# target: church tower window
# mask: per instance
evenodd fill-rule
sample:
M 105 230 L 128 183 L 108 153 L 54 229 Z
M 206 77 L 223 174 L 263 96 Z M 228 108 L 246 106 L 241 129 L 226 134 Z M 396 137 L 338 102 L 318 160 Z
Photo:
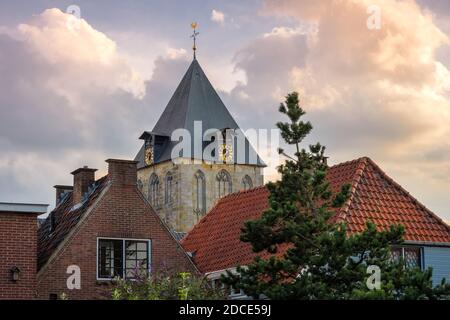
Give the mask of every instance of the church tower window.
M 217 194 L 219 198 L 223 197 L 231 193 L 232 191 L 232 182 L 230 174 L 225 170 L 221 170 L 217 175 L 216 177 L 217 187 Z
M 159 189 L 159 179 L 156 174 L 152 174 L 151 178 L 150 176 L 149 196 L 150 203 L 155 207 L 158 207 Z
M 253 188 L 253 183 L 251 178 L 249 177 L 251 176 L 245 175 L 242 180 L 242 186 L 243 190 L 248 190 Z
M 169 172 L 166 174 L 165 183 L 165 204 L 169 204 L 173 202 L 173 176 L 171 172 Z
M 199 170 L 195 173 L 194 178 L 194 189 L 195 187 L 194 196 L 194 213 L 196 213 L 198 217 L 199 216 L 204 215 L 206 212 L 206 181 L 204 173 Z

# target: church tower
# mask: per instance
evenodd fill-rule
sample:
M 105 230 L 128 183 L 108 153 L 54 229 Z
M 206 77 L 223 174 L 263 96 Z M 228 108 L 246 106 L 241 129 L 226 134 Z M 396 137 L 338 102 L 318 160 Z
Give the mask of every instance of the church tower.
M 148 198 L 154 209 L 173 231 L 187 232 L 212 208 L 218 199 L 230 193 L 263 185 L 263 169 L 265 165 L 256 153 L 247 139 L 240 131 L 239 127 L 212 86 L 194 55 L 194 59 L 188 69 L 152 131 L 145 131 L 141 136 L 143 144 L 135 159 L 138 163 L 138 184 L 144 195 Z M 185 137 L 179 140 L 179 133 L 189 134 L 191 142 Z

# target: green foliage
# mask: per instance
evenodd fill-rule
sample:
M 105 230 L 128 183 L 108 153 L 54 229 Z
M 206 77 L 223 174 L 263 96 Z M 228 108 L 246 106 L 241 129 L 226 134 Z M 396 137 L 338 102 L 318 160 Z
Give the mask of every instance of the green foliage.
M 112 300 L 200 300 L 225 299 L 226 296 L 223 290 L 213 289 L 208 283 L 205 278 L 186 272 L 174 273 L 164 272 L 160 272 L 149 276 L 137 276 L 132 280 L 126 280 L 119 278 L 115 280 L 115 286 L 112 292 Z
M 300 144 L 312 129 L 312 124 L 301 120 L 305 113 L 299 105 L 298 94 L 294 92 L 288 95 L 285 102 L 280 105 L 279 111 L 288 116 L 290 121 L 276 123 L 284 140 L 295 147 L 295 154 L 291 156 L 281 149 L 278 151 L 288 159 L 278 170 L 281 175 L 281 180 L 267 185 L 270 192 L 269 207 L 258 220 L 246 222 L 241 235 L 241 240 L 250 243 L 254 252 L 272 254 L 270 258 L 264 259 L 258 257 L 247 267 L 238 267 L 236 274 L 229 273 L 221 279 L 226 284 L 244 290 L 247 294 L 257 298 L 263 295 L 272 299 L 432 299 L 448 297 L 450 286 L 446 284 L 433 289 L 431 282 L 431 270 L 424 271 L 405 269 L 402 264 L 392 264 L 390 257 L 390 246 L 402 243 L 404 228 L 400 226 L 391 226 L 389 230 L 378 232 L 374 223 L 368 222 L 366 228 L 362 233 L 352 234 L 348 232 L 345 224 L 330 220 L 349 197 L 350 185 L 344 185 L 338 193 L 333 193 L 326 177 L 328 168 L 324 154 L 326 149 L 318 143 L 309 146 L 308 150 L 300 149 Z M 370 290 L 366 283 L 368 277 L 367 266 L 376 265 L 381 269 L 381 287 L 377 290 Z

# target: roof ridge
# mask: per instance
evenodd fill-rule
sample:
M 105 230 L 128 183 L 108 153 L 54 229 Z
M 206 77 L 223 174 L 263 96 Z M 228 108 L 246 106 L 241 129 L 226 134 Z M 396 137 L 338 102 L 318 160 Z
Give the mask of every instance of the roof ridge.
M 184 114 L 183 128 L 186 128 L 187 126 L 187 122 L 189 110 L 189 100 L 191 95 L 192 85 L 192 79 L 194 71 L 194 65 L 196 62 L 198 66 L 199 65 L 196 59 L 194 59 L 191 64 L 186 75 L 189 73 L 188 85 L 189 87 L 187 91 L 187 99 L 186 97 L 187 102 L 187 106 L 185 116 Z
M 221 198 L 220 200 L 228 198 L 241 194 L 250 193 L 248 192 L 253 192 L 259 189 L 267 189 L 267 185 L 265 184 L 263 185 L 254 187 L 249 189 L 243 190 L 239 190 L 231 193 Z
M 361 178 L 367 166 L 367 163 L 371 160 L 367 157 L 362 157 L 357 159 L 345 162 L 338 165 L 347 165 L 351 163 L 358 163 L 358 166 L 355 171 L 352 178 L 349 198 L 346 200 L 342 208 L 338 212 L 335 218 L 336 222 L 343 221 L 345 221 L 351 204 L 354 198 L 357 189 L 361 180 Z
M 357 162 L 370 160 L 370 158 L 366 156 L 363 156 L 352 160 L 348 160 L 343 162 L 338 163 L 329 167 L 329 169 L 334 168 L 341 166 L 348 165 L 353 163 L 357 163 Z
M 367 158 L 370 165 L 371 165 L 381 174 L 383 178 L 387 180 L 391 183 L 403 193 L 408 197 L 428 214 L 433 218 L 435 219 L 445 226 L 448 231 L 450 232 L 450 226 L 442 219 L 429 209 L 411 194 L 402 186 L 398 183 L 392 178 L 371 159 Z

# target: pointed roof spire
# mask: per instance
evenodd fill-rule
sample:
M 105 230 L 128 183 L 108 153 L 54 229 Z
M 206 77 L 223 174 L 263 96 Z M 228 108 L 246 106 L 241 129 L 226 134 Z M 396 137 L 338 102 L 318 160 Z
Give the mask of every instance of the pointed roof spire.
M 199 34 L 200 33 L 196 31 L 198 24 L 197 22 L 193 22 L 191 23 L 191 27 L 193 30 L 193 35 L 192 33 L 191 38 L 193 38 L 193 59 L 196 60 L 196 49 L 197 51 L 196 42 L 196 38 Z
M 151 132 L 156 133 L 161 136 L 170 137 L 175 130 L 182 128 L 188 130 L 194 139 L 195 133 L 194 123 L 199 120 L 202 125 L 202 135 L 209 129 L 239 129 L 238 125 L 224 104 L 194 56 L 194 58 L 185 74 L 163 112 L 156 124 Z M 171 159 L 171 150 L 177 143 L 170 141 L 164 147 L 160 154 L 156 155 L 155 162 L 156 163 Z M 144 150 L 142 147 L 135 160 L 140 161 L 139 168 L 144 166 Z M 258 156 L 258 166 L 266 166 Z M 249 150 L 247 154 L 250 154 L 250 145 L 247 141 Z M 250 164 L 250 159 L 246 159 L 246 164 Z M 251 152 L 256 152 L 252 148 Z

